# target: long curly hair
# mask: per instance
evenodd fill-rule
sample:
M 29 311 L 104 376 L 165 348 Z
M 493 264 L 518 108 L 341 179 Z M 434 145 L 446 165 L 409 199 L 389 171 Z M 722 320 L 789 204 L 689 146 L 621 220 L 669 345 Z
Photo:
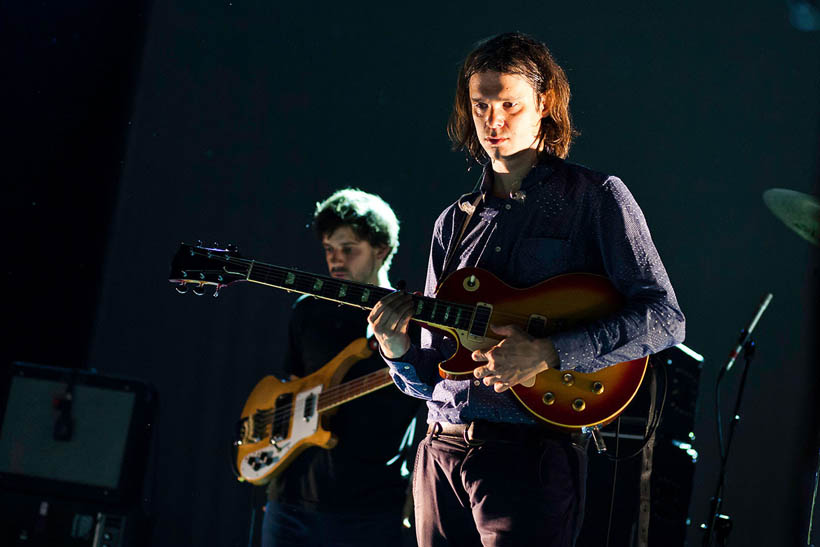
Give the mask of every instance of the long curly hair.
M 524 77 L 530 84 L 540 99 L 545 94 L 549 102 L 548 115 L 542 118 L 537 145 L 539 152 L 545 151 L 561 158 L 567 158 L 573 138 L 580 133 L 573 128 L 569 110 L 570 87 L 564 71 L 556 62 L 546 45 L 523 33 L 514 32 L 497 35 L 480 41 L 467 57 L 459 71 L 453 108 L 447 124 L 447 132 L 455 150 L 463 149 L 474 159 L 482 164 L 488 159 L 476 134 L 469 94 L 469 81 L 472 75 L 482 72 L 496 72 L 514 74 Z

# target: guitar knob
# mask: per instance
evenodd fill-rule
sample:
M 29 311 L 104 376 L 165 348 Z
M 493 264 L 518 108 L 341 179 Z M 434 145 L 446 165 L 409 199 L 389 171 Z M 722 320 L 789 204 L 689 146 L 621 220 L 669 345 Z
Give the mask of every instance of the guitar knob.
M 570 373 L 565 373 L 562 377 L 562 382 L 567 386 L 572 386 L 574 383 L 574 376 Z
M 591 390 L 594 394 L 599 395 L 603 393 L 604 391 L 604 385 L 599 381 L 594 381 L 591 386 Z
M 576 411 L 579 412 L 583 411 L 585 408 L 585 401 L 579 398 L 574 400 L 572 404 L 572 408 Z
M 175 287 L 175 290 L 180 294 L 185 294 L 187 293 L 189 288 L 187 283 L 180 283 L 179 286 Z
M 555 395 L 551 392 L 547 392 L 543 395 L 542 400 L 545 405 L 550 405 L 554 404 L 555 400 Z
M 201 284 L 199 285 L 194 287 L 192 290 L 193 293 L 198 296 L 203 296 L 206 292 L 206 286 L 205 284 Z

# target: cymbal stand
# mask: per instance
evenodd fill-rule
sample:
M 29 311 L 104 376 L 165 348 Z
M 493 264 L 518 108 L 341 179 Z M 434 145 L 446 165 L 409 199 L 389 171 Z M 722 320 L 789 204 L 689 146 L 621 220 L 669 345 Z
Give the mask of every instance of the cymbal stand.
M 755 343 L 750 337 L 743 345 L 744 367 L 731 421 L 730 422 L 725 451 L 723 451 L 717 485 L 710 504 L 710 513 L 707 523 L 700 526 L 705 530 L 702 545 L 706 547 L 710 547 L 714 538 L 718 547 L 724 547 L 728 541 L 728 536 L 732 528 L 731 516 L 722 513 L 723 494 L 728 460 L 731 446 L 737 424 L 740 420 L 740 408 L 751 363 L 755 353 Z M 718 374 L 723 375 L 725 369 Z

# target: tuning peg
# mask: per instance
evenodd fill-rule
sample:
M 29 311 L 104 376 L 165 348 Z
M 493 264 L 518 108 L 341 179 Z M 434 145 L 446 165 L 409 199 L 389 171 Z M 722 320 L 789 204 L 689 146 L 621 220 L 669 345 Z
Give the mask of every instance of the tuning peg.
M 180 294 L 185 294 L 187 293 L 189 288 L 187 283 L 181 281 L 177 287 L 175 287 L 176 291 Z
M 222 287 L 222 285 L 217 285 L 214 291 L 213 296 L 215 298 L 219 296 L 220 291 Z
M 193 288 L 192 291 L 195 295 L 200 296 L 204 295 L 206 292 L 206 284 L 202 284 L 198 285 Z

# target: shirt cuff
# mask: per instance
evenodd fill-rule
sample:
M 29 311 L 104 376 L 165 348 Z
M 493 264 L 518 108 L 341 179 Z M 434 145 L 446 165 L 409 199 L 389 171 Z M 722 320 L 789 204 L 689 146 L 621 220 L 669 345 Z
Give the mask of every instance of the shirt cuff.
M 397 358 L 387 358 L 383 352 L 381 345 L 378 346 L 379 350 L 379 353 L 384 361 L 390 366 L 397 369 L 401 368 L 401 365 L 410 365 L 418 360 L 418 349 L 415 345 L 411 343 L 410 348 L 401 356 Z
M 558 370 L 576 370 L 579 372 L 585 372 L 594 368 L 595 353 L 588 335 L 585 331 L 581 331 L 558 333 L 550 336 L 559 358 L 559 365 Z

